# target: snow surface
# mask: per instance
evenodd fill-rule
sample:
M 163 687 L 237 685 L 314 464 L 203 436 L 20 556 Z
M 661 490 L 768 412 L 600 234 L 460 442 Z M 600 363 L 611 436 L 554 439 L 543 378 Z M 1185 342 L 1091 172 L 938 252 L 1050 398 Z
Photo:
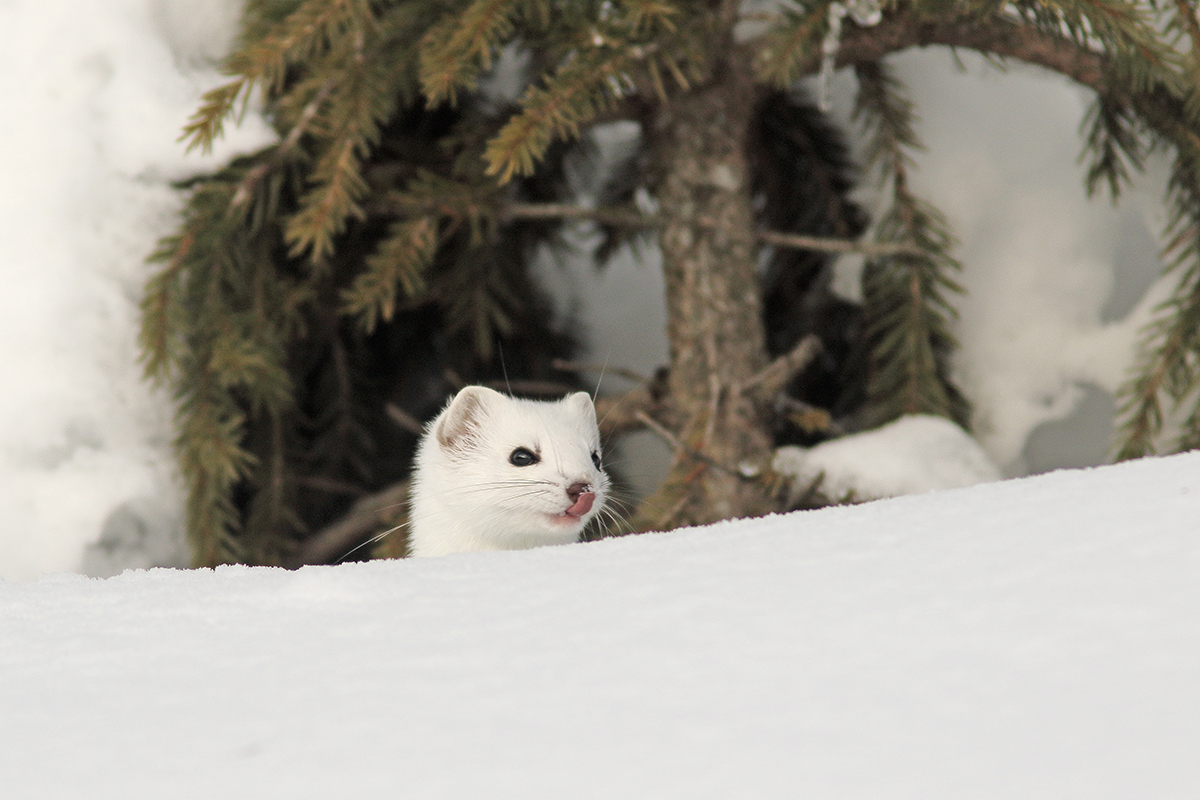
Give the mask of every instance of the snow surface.
M 903 417 L 877 429 L 849 435 L 807 448 L 796 446 L 781 447 L 777 450 L 774 465 L 777 471 L 793 477 L 796 488 L 802 491 L 819 479 L 821 492 L 835 500 L 851 499 L 859 501 L 963 487 L 1001 479 L 1002 475 L 980 444 L 954 423 L 944 418 L 930 415 L 913 415 Z
M 67 574 L 0 586 L 0 782 L 6 800 L 54 798 L 591 798 L 1088 798 L 1196 798 L 1200 792 L 1200 635 L 1200 453 L 868 503 L 583 545 L 327 567 L 133 571 L 105 581 Z

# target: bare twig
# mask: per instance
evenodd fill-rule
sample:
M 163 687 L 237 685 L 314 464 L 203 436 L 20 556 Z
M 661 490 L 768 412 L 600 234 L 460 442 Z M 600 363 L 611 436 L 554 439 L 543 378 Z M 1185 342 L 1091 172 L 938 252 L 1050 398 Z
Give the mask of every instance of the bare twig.
M 355 503 L 343 518 L 320 531 L 303 543 L 288 559 L 287 567 L 298 567 L 305 564 L 324 564 L 333 562 L 343 557 L 362 541 L 372 534 L 377 533 L 381 527 L 395 525 L 395 520 L 400 517 L 407 502 L 409 487 L 407 482 L 402 482 L 363 498 Z M 392 535 L 403 536 L 402 532 L 398 530 Z
M 595 404 L 598 425 L 603 437 L 607 438 L 641 429 L 645 427 L 638 415 L 651 413 L 658 406 L 658 402 L 648 386 L 640 386 L 624 394 L 597 398 Z
M 419 436 L 424 433 L 424 427 L 418 419 L 392 402 L 385 405 L 385 412 L 389 418 L 401 428 L 409 432 Z
M 637 411 L 634 416 L 641 421 L 644 425 L 667 443 L 671 448 L 692 458 L 720 472 L 742 479 L 752 479 L 754 476 L 748 476 L 719 462 L 684 443 L 668 430 L 642 411 Z
M 846 435 L 847 431 L 843 424 L 834 419 L 830 411 L 815 405 L 781 394 L 776 399 L 776 413 L 787 416 L 792 423 L 803 430 L 810 432 L 817 432 L 834 436 Z
M 551 366 L 555 369 L 571 372 L 590 372 L 616 375 L 641 384 L 648 384 L 651 379 L 630 369 L 603 364 L 588 364 L 560 359 L 556 359 L 551 362 Z
M 252 196 L 255 186 L 273 169 L 281 164 L 298 143 L 311 124 L 321 105 L 331 93 L 337 82 L 334 78 L 329 78 L 318 90 L 302 111 L 296 123 L 276 148 L 271 158 L 249 170 L 239 183 L 229 206 L 231 211 L 245 204 Z
M 499 211 L 501 221 L 544 219 L 584 219 L 619 227 L 633 227 L 650 228 L 659 227 L 660 223 L 656 217 L 633 210 L 618 208 L 589 207 L 558 203 L 518 203 L 505 204 Z
M 562 203 L 515 203 L 502 204 L 496 211 L 499 221 L 564 219 L 573 220 L 588 220 L 616 227 L 653 229 L 662 227 L 663 221 L 659 216 L 625 208 L 580 206 Z M 759 230 L 748 234 L 752 240 L 776 247 L 842 254 L 860 254 L 868 256 L 920 255 L 924 252 L 914 244 L 901 242 L 873 243 L 768 230 Z M 378 213 L 406 216 L 416 213 L 452 214 L 452 210 L 444 205 L 432 205 L 381 201 L 371 204 L 371 210 Z M 713 228 L 718 226 L 716 220 L 700 218 L 693 221 L 698 227 Z
M 820 339 L 811 334 L 806 336 L 789 352 L 777 358 L 764 369 L 749 379 L 740 387 L 743 392 L 751 391 L 765 398 L 773 398 L 781 392 L 786 384 L 812 362 L 821 349 Z
M 834 239 L 766 230 L 756 231 L 756 238 L 765 244 L 792 249 L 812 250 L 840 254 L 859 254 L 880 257 L 903 255 L 922 255 L 926 252 L 916 245 L 903 242 L 880 242 L 876 243 Z

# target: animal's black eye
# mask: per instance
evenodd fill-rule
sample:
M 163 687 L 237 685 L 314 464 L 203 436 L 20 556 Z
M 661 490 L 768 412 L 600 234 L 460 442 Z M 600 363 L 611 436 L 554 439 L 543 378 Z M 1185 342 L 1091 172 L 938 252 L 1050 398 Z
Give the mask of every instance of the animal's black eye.
M 597 470 L 601 470 L 601 459 L 599 453 L 594 450 L 591 454 L 591 459 L 593 463 Z
M 530 466 L 537 463 L 539 459 L 535 453 L 524 447 L 518 447 L 510 455 L 509 460 L 512 465 L 519 467 L 523 467 Z

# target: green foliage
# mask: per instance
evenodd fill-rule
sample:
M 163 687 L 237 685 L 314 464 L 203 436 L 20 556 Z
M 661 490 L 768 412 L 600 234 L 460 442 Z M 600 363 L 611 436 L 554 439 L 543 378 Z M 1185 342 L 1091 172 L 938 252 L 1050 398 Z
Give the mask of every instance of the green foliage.
M 702 76 L 707 58 L 704 34 L 712 24 L 704 3 L 668 3 L 655 0 L 630 0 L 615 6 L 622 13 L 601 11 L 595 17 L 563 18 L 553 30 L 558 43 L 554 70 L 548 70 L 541 82 L 531 82 L 520 101 L 520 109 L 487 146 L 487 172 L 506 184 L 516 176 L 530 175 L 553 142 L 577 138 L 581 129 L 627 95 L 635 94 L 639 81 L 649 82 L 660 99 L 666 99 L 669 86 L 663 75 L 669 75 L 677 88 L 685 90 Z
M 948 295 L 963 291 L 951 276 L 962 267 L 950 254 L 955 242 L 944 216 L 930 204 L 916 197 L 908 186 L 908 172 L 912 163 L 908 151 L 921 148 L 913 127 L 913 110 L 898 81 L 879 63 L 867 63 L 857 67 L 859 86 L 855 113 L 868 135 L 865 153 L 869 165 L 891 189 L 892 203 L 876 225 L 877 241 L 910 244 L 915 252 L 871 259 L 865 267 L 863 279 L 865 336 L 869 347 L 865 409 L 861 412 L 865 424 L 874 427 L 905 414 L 933 414 L 947 417 L 966 427 L 969 423 L 969 407 L 950 379 L 947 361 L 955 343 L 948 327 L 955 314 Z
M 188 484 L 188 519 L 199 561 L 213 564 L 233 558 L 238 549 L 227 533 L 237 525 L 232 490 L 262 463 L 246 445 L 246 425 L 251 414 L 276 417 L 289 411 L 295 387 L 284 365 L 285 340 L 299 323 L 297 314 L 304 287 L 286 272 L 281 273 L 272 253 L 273 239 L 261 222 L 267 206 L 278 205 L 277 197 L 298 180 L 294 171 L 283 166 L 271 181 L 262 178 L 255 161 L 270 162 L 277 151 L 271 148 L 252 157 L 241 159 L 194 189 L 179 234 L 165 239 L 152 259 L 166 266 L 149 281 L 143 303 L 141 342 L 149 376 L 174 381 L 178 400 L 178 448 L 181 469 Z
M 1094 196 L 1101 183 L 1105 185 L 1112 199 L 1115 203 L 1122 188 L 1130 179 L 1130 169 L 1141 172 L 1147 155 L 1144 124 L 1128 105 L 1100 96 L 1092 103 L 1084 122 L 1086 134 L 1083 158 L 1089 164 L 1084 181 L 1089 196 Z
M 1138 136 L 1120 147 L 1134 167 L 1141 167 L 1138 155 L 1159 148 L 1174 152 L 1167 192 L 1168 215 L 1162 254 L 1168 274 L 1176 276 L 1175 289 L 1145 331 L 1138 367 L 1122 390 L 1122 429 L 1117 458 L 1130 458 L 1156 452 L 1163 444 L 1159 441 L 1167 414 L 1184 413 L 1178 439 L 1170 449 L 1193 449 L 1200 445 L 1200 134 L 1200 26 L 1191 0 L 1176 0 L 1159 10 L 1158 20 L 1166 32 L 1165 41 L 1175 48 L 1167 57 L 1156 54 L 1153 59 L 1130 57 L 1128 61 L 1150 61 L 1156 80 L 1141 92 L 1120 84 L 1100 101 L 1137 122 L 1127 124 Z M 1116 186 L 1116 169 L 1105 173 L 1110 186 Z M 1123 78 L 1132 68 L 1117 66 L 1113 70 Z M 1193 404 L 1189 414 L 1186 403 Z
M 798 8 L 785 8 L 778 24 L 773 25 L 765 36 L 763 45 L 759 50 L 755 67 L 760 79 L 776 88 L 787 89 L 804 76 L 804 71 L 815 54 L 820 53 L 820 42 L 829 30 L 828 15 L 829 4 L 820 2 L 804 2 L 797 4 Z
M 544 19 L 547 10 L 542 3 L 528 3 L 523 0 L 476 0 L 467 4 L 456 14 L 447 14 L 425 35 L 420 57 L 420 79 L 425 95 L 431 103 L 456 102 L 460 91 L 476 90 L 479 75 L 490 68 L 502 45 L 514 35 L 518 18 L 525 18 L 527 10 Z
M 1156 318 L 1146 331 L 1138 371 L 1123 389 L 1125 401 L 1122 411 L 1125 421 L 1118 458 L 1130 458 L 1156 452 L 1156 439 L 1164 425 L 1164 400 L 1175 406 L 1188 400 L 1197 404 L 1183 423 L 1177 448 L 1190 450 L 1200 444 L 1200 404 L 1195 397 L 1200 384 L 1198 369 L 1200 363 L 1200 147 L 1190 141 L 1194 135 L 1185 135 L 1177 145 L 1178 151 L 1168 188 L 1171 212 L 1168 220 L 1163 253 L 1170 271 L 1177 275 L 1177 286 L 1171 297 L 1159 308 Z
M 424 217 L 413 219 L 401 219 L 393 223 L 386 237 L 375 253 L 366 259 L 366 268 L 342 294 L 344 312 L 359 317 L 366 332 L 371 333 L 379 322 L 388 322 L 392 319 L 399 297 L 419 295 L 425 288 L 424 273 L 436 254 L 438 239 L 437 223 L 435 219 Z
M 151 260 L 161 266 L 145 288 L 141 341 L 148 375 L 172 383 L 177 397 L 177 450 L 188 493 L 188 529 L 198 563 L 289 563 L 306 537 L 337 518 L 354 499 L 404 477 L 415 439 L 385 414 L 390 402 L 420 419 L 438 408 L 448 390 L 446 374 L 473 381 L 499 377 L 496 342 L 503 341 L 510 368 L 533 377 L 554 357 L 569 355 L 569 340 L 548 330 L 539 290 L 531 283 L 524 263 L 555 226 L 497 221 L 498 185 L 483 174 L 482 147 L 498 125 L 474 98 L 465 98 L 457 110 L 427 108 L 419 92 L 419 47 L 428 30 L 431 6 L 423 3 L 370 3 L 353 0 L 307 0 L 297 3 L 249 2 L 240 47 L 225 63 L 234 80 L 208 94 L 185 134 L 193 146 L 209 147 L 226 119 L 254 92 L 260 93 L 281 141 L 182 186 L 189 194 L 178 233 L 165 239 Z M 550 158 L 533 179 L 507 190 L 510 196 L 559 200 L 561 164 Z

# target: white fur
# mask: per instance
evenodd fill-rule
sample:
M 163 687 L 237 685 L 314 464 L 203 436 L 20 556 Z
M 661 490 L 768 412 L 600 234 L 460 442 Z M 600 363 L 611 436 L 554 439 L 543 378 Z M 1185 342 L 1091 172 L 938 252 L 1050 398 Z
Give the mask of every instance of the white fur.
M 484 387 L 472 386 L 463 389 L 427 427 L 417 452 L 411 502 L 409 551 L 412 556 L 431 556 L 470 551 L 520 549 L 578 541 L 585 526 L 602 508 L 608 496 L 609 479 L 591 460 L 601 450 L 593 403 L 586 393 L 575 393 L 559 401 L 543 402 L 511 398 Z M 576 521 L 564 513 L 573 504 L 567 489 L 575 483 L 585 483 L 596 496 L 591 510 Z M 540 457 L 536 464 L 520 467 L 509 462 L 514 449 L 525 448 Z

